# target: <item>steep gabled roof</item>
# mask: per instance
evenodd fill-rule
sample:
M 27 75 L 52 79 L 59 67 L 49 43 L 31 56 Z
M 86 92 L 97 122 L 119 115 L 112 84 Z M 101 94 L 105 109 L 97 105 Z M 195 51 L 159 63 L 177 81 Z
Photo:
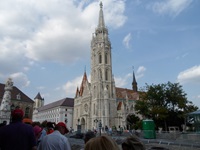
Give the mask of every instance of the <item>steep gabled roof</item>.
M 33 103 L 35 102 L 20 90 L 16 87 L 14 85 L 13 88 L 11 92 L 11 100 L 16 100 L 26 102 Z M 1 102 L 2 101 L 5 90 L 4 91 L 5 84 L 0 83 L 0 104 Z M 19 95 L 20 93 L 20 99 L 17 99 L 17 95 Z
M 34 99 L 44 100 L 41 96 L 39 91 L 38 93 Z
M 139 93 L 134 91 L 130 89 L 116 87 L 116 98 L 119 99 L 124 99 L 128 98 L 128 100 L 138 100 L 139 98 Z
M 74 99 L 72 98 L 65 98 L 60 100 L 59 100 L 49 104 L 43 106 L 39 108 L 38 107 L 38 111 L 41 111 L 50 109 L 56 107 L 62 106 L 73 107 L 74 105 Z
M 87 75 L 85 71 L 84 73 L 81 85 L 79 93 L 81 97 L 82 95 L 84 90 L 84 86 L 85 88 L 87 83 L 88 83 Z

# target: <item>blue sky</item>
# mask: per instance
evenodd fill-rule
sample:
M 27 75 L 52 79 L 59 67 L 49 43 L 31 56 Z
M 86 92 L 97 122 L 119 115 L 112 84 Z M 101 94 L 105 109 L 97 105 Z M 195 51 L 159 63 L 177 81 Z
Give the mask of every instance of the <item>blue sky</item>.
M 15 85 L 33 100 L 39 91 L 45 100 L 45 104 L 67 97 L 74 97 L 77 86 L 80 86 L 85 67 L 89 80 L 90 78 L 90 41 L 98 22 L 99 5 L 99 1 L 93 0 L 42 0 L 38 1 L 32 0 L 0 0 L 0 82 L 5 83 L 8 77 L 12 77 Z M 109 35 L 112 45 L 112 63 L 116 86 L 131 89 L 133 65 L 139 89 L 144 87 L 146 82 L 148 85 L 171 82 L 174 83 L 178 82 L 183 86 L 183 90 L 187 93 L 188 100 L 192 101 L 196 105 L 200 108 L 200 61 L 199 57 L 200 53 L 200 0 L 102 0 L 105 22 L 109 31 Z

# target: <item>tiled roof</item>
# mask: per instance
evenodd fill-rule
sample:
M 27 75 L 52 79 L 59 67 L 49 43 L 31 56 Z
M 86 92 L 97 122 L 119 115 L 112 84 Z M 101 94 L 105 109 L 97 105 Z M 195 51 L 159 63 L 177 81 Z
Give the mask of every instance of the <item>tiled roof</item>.
M 63 106 L 74 107 L 74 99 L 72 98 L 66 98 L 59 100 L 49 104 L 43 106 L 39 108 L 38 107 L 38 111 L 41 111 L 49 109 L 60 106 Z
M 25 102 L 34 103 L 34 101 L 26 95 L 20 90 L 16 87 L 14 85 L 13 88 L 11 92 L 11 100 L 16 100 Z M 4 91 L 5 84 L 0 83 L 0 104 L 1 102 L 2 101 L 5 90 Z M 17 95 L 20 94 L 20 99 L 21 100 L 17 99 Z
M 127 96 L 128 98 L 128 100 L 138 100 L 139 98 L 139 93 L 137 92 L 132 91 L 134 90 L 129 89 L 116 87 L 116 98 L 119 99 L 126 99 Z

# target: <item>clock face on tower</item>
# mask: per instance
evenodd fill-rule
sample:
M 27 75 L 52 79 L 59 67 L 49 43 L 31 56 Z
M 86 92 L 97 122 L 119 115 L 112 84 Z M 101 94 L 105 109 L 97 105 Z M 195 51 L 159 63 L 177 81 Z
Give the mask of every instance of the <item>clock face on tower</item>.
M 85 112 L 89 111 L 88 110 L 88 105 L 86 104 L 85 103 L 84 108 Z

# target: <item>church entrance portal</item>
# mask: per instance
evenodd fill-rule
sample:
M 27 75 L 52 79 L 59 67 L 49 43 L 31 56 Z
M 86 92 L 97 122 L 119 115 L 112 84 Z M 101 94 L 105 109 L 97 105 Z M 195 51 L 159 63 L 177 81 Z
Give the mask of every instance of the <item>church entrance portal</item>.
M 83 133 L 86 129 L 86 124 L 84 123 L 86 123 L 84 118 L 82 118 L 81 121 L 81 129 Z

